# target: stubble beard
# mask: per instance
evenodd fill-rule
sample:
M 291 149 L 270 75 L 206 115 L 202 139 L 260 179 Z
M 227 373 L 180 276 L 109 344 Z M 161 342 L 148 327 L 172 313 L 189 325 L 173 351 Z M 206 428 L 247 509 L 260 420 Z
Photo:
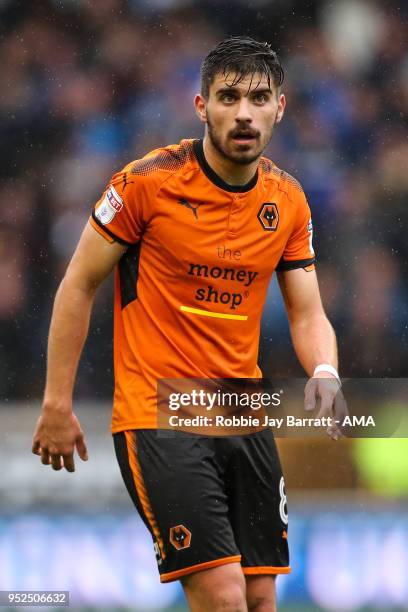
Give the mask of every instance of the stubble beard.
M 235 153 L 228 151 L 223 145 L 220 137 L 214 127 L 208 115 L 208 110 L 207 113 L 207 119 L 206 123 L 208 136 L 213 146 L 223 158 L 240 165 L 249 165 L 259 159 L 271 139 L 276 122 L 276 118 L 271 128 L 270 132 L 265 139 L 265 143 L 259 151 L 249 156 L 247 152 L 244 151 Z

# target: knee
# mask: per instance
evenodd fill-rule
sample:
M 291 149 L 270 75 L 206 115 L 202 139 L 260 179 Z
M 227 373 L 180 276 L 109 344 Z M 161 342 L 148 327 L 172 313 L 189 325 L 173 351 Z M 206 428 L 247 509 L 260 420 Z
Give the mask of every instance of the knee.
M 262 596 L 257 596 L 248 599 L 248 612 L 276 612 L 276 606 L 274 597 Z
M 222 585 L 222 587 L 214 590 L 209 597 L 210 601 L 210 607 L 213 612 L 243 612 L 247 609 L 246 604 L 245 591 L 239 584 L 233 582 Z
M 247 577 L 246 594 L 247 603 L 249 612 L 276 612 L 275 580 L 275 576 L 252 576 Z
M 190 608 L 194 612 L 247 612 L 246 593 L 246 583 L 239 563 L 233 563 L 191 574 L 183 579 L 183 586 Z
M 225 579 L 221 581 L 216 580 L 212 581 L 208 580 L 204 580 L 186 581 L 183 586 L 191 610 L 203 612 L 247 612 L 247 607 L 244 581 L 235 580 L 232 576 L 231 579 Z

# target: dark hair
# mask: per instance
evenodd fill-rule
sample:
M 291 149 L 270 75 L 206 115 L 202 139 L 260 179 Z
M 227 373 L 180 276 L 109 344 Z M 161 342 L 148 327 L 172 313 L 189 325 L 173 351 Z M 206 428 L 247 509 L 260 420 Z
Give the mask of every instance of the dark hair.
M 233 72 L 235 76 L 231 86 L 238 84 L 247 76 L 257 73 L 267 78 L 269 87 L 272 81 L 277 88 L 282 85 L 284 78 L 284 72 L 279 59 L 276 53 L 267 42 L 260 42 L 245 36 L 239 36 L 225 39 L 216 45 L 205 58 L 201 66 L 201 93 L 204 98 L 208 98 L 210 86 L 217 74 L 227 75 Z

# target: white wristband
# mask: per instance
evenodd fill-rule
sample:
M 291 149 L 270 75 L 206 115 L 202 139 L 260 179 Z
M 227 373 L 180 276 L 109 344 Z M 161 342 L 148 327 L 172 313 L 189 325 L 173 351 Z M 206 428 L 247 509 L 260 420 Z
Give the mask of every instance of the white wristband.
M 327 372 L 335 376 L 339 383 L 341 384 L 341 381 L 338 372 L 335 367 L 329 364 L 319 364 L 314 370 L 313 377 L 315 377 L 318 373 L 323 372 Z

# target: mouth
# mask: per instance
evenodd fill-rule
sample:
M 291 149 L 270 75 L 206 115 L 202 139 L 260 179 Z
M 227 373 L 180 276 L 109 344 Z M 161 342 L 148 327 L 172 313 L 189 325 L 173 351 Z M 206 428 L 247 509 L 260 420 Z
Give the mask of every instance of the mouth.
M 232 140 L 237 144 L 242 144 L 246 145 L 254 143 L 256 140 L 256 135 L 250 132 L 246 132 L 242 131 L 242 132 L 235 133 L 232 137 Z

